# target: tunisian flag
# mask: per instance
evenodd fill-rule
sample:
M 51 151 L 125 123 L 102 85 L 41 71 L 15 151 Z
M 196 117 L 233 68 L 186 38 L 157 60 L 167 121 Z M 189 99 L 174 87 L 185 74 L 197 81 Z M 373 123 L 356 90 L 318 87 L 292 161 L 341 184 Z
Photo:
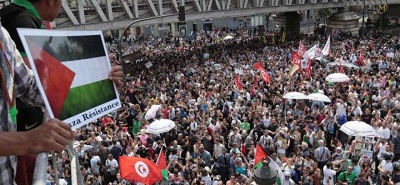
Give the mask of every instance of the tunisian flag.
M 139 182 L 143 183 L 147 185 L 152 185 L 159 181 L 163 180 L 162 174 L 161 173 L 161 169 L 153 162 L 144 158 L 136 157 L 120 156 L 119 161 L 120 159 L 120 173 L 122 178 L 132 181 Z
M 261 67 L 261 62 L 258 62 L 254 64 L 253 67 L 254 68 L 261 71 L 261 76 L 263 80 L 267 83 L 270 83 L 270 77 L 267 73 L 264 67 L 262 65 Z

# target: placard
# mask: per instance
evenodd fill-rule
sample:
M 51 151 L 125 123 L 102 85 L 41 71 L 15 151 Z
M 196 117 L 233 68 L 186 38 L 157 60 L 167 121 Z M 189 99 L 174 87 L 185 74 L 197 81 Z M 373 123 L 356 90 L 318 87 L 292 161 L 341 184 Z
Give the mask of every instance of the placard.
M 73 130 L 79 128 L 121 107 L 119 96 L 114 83 L 109 80 L 108 77 L 111 67 L 110 61 L 104 39 L 101 31 L 65 31 L 53 30 L 31 29 L 22 29 L 17 29 L 19 34 L 37 82 L 39 90 L 42 96 L 50 118 L 56 118 L 70 124 Z

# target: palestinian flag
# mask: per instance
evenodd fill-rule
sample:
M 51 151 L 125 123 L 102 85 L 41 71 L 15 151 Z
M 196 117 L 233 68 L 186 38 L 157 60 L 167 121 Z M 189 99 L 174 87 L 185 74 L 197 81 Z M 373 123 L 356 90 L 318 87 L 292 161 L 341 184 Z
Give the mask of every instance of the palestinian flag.
M 257 144 L 256 149 L 255 155 L 255 159 L 254 164 L 255 164 L 254 168 L 257 168 L 262 166 L 263 159 L 264 160 L 266 160 L 268 156 L 267 154 L 261 146 L 260 144 Z
M 255 164 L 254 168 L 256 169 L 262 166 L 262 161 L 265 160 L 269 160 L 269 167 L 277 171 L 278 175 L 278 179 L 283 177 L 283 174 L 281 169 L 279 165 L 270 157 L 269 157 L 259 143 L 258 145 L 257 143 L 256 149 L 255 160 Z
M 108 76 L 110 69 L 109 59 L 108 59 L 101 35 L 58 36 L 38 35 L 25 35 L 24 36 L 26 43 L 35 65 L 33 67 L 36 69 L 50 108 L 50 116 L 63 120 L 67 119 L 118 98 L 112 82 L 108 80 Z M 103 112 L 103 107 L 93 111 L 96 116 L 89 116 L 91 121 L 111 111 L 109 110 Z
M 153 162 L 147 159 L 136 157 L 120 156 L 119 158 L 121 179 L 122 178 L 131 181 L 133 181 L 143 183 L 147 185 L 152 185 L 162 180 L 164 178 L 163 177 L 161 173 L 161 169 Z
M 161 173 L 163 177 L 164 180 L 168 181 L 169 179 L 167 167 L 167 164 L 165 156 L 163 149 L 162 150 L 161 148 L 160 153 L 157 159 L 156 165 L 161 169 Z

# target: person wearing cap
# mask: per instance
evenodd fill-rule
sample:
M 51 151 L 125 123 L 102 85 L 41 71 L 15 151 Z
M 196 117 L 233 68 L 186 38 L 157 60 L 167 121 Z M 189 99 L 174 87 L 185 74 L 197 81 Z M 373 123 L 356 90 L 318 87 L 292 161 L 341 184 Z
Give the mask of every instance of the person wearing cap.
M 346 170 L 347 164 L 346 166 L 347 158 L 346 160 L 347 156 L 345 154 L 344 150 L 340 147 L 338 147 L 335 149 L 335 153 L 332 156 L 333 169 L 337 169 L 339 172 L 344 171 Z
M 278 178 L 277 180 L 277 184 L 284 185 L 293 185 L 297 184 L 291 179 L 291 172 L 289 170 L 285 170 L 283 173 L 283 177 L 282 178 Z
M 392 159 L 393 159 L 393 155 L 391 153 L 387 152 L 384 152 L 381 154 L 383 159 L 378 167 L 379 173 L 381 175 L 386 174 L 384 175 L 388 175 L 392 174 L 393 170 Z
M 245 157 L 244 158 L 242 152 L 241 154 L 240 152 L 239 157 L 236 158 L 234 162 L 234 171 L 237 173 L 244 174 L 242 175 L 247 175 L 247 169 L 249 169 L 249 165 L 250 166 L 246 158 Z M 244 164 L 243 162 L 244 159 Z

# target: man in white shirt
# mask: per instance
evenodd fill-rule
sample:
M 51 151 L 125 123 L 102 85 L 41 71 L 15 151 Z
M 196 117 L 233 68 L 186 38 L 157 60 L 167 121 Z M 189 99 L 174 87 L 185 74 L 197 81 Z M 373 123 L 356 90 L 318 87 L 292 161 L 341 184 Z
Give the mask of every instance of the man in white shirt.
M 190 116 L 190 130 L 196 132 L 198 128 L 198 124 L 197 123 L 194 119 L 194 116 Z
M 393 170 L 393 166 L 391 161 L 393 157 L 393 155 L 391 153 L 387 152 L 382 152 L 382 155 L 383 159 L 381 163 L 378 167 L 378 169 L 381 175 L 384 174 L 388 175 L 392 174 Z
M 344 114 L 342 115 L 346 115 L 346 108 L 344 103 L 343 100 L 339 99 L 338 102 L 337 104 L 336 102 L 336 115 L 338 116 Z
M 388 127 L 387 129 L 387 125 L 386 122 L 382 122 L 382 126 L 380 127 L 379 128 L 377 132 L 377 133 L 381 139 L 389 140 L 388 139 L 390 138 L 390 131 Z
M 99 167 L 98 163 L 102 164 L 101 163 L 101 160 L 99 156 L 97 155 L 99 154 L 95 154 L 95 156 L 94 154 L 90 160 L 91 168 L 92 173 L 99 173 Z
M 112 154 L 110 154 L 109 153 L 108 158 L 106 161 L 107 173 L 111 174 L 110 175 L 109 178 L 109 182 L 113 182 L 117 180 L 117 177 L 116 176 L 118 172 L 118 166 L 119 168 L 118 162 L 114 159 Z
M 334 175 L 336 175 L 336 171 L 332 170 L 332 162 L 328 161 L 326 165 L 323 168 L 323 185 L 334 185 Z

